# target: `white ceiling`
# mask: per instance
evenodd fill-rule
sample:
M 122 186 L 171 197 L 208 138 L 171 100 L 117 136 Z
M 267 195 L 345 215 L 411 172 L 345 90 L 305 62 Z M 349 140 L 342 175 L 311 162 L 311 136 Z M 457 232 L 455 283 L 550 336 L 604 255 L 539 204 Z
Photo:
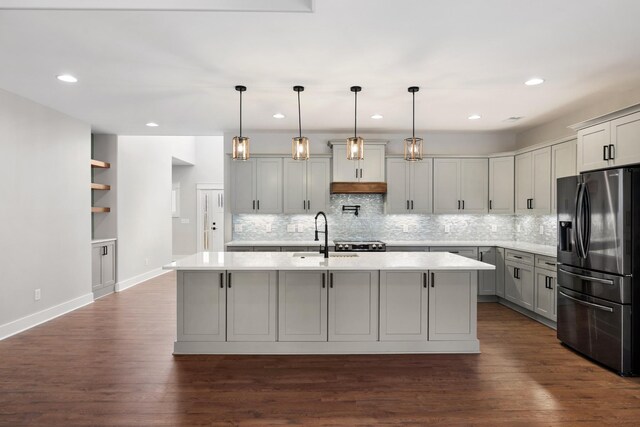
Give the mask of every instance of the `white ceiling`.
M 316 0 L 314 13 L 0 10 L 0 87 L 54 108 L 92 124 L 95 131 L 125 134 L 166 134 L 203 135 L 238 129 L 238 95 L 233 86 L 246 84 L 244 119 L 245 130 L 292 130 L 297 128 L 295 83 L 307 87 L 302 94 L 302 118 L 303 130 L 344 131 L 353 128 L 353 96 L 348 87 L 359 84 L 364 88 L 359 97 L 359 128 L 365 131 L 411 131 L 411 97 L 406 87 L 418 84 L 416 125 L 419 130 L 514 130 L 532 126 L 570 108 L 577 108 L 586 98 L 638 87 L 640 80 L 640 0 L 348 0 Z M 76 84 L 63 84 L 54 77 L 63 73 L 74 74 L 80 81 Z M 533 75 L 545 78 L 546 84 L 529 88 L 522 83 Z M 515 124 L 503 121 L 510 116 L 526 117 Z M 149 120 L 161 124 L 157 129 L 144 127 Z M 483 115 L 481 120 L 467 120 L 472 112 Z M 285 120 L 271 118 L 276 111 L 286 114 Z M 383 120 L 371 120 L 373 113 L 385 115 Z

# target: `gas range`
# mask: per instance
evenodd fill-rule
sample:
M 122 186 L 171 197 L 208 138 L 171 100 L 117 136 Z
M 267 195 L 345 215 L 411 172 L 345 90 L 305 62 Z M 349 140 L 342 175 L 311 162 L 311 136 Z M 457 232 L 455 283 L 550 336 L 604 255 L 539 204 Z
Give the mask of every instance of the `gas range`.
M 386 252 L 386 244 L 381 241 L 334 241 L 335 247 L 335 252 Z

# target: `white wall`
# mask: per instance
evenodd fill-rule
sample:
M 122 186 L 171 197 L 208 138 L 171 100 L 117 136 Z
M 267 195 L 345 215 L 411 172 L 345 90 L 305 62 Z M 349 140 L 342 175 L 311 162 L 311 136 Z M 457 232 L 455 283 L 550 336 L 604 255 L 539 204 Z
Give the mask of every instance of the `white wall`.
M 177 136 L 171 137 L 172 153 L 172 163 L 179 165 L 192 165 L 196 163 L 195 137 L 191 136 Z
M 180 218 L 173 218 L 173 254 L 178 256 L 195 253 L 197 249 L 197 226 L 196 221 L 197 215 L 196 184 L 224 184 L 224 162 L 223 137 L 219 136 L 195 137 L 195 166 L 173 166 L 173 183 L 180 183 Z M 190 222 L 184 225 L 180 219 L 186 219 Z
M 3 161 L 0 170 L 0 255 L 3 276 L 0 282 L 0 338 L 49 318 L 35 314 L 48 309 L 51 315 L 61 314 L 60 310 L 65 310 L 91 297 L 90 241 L 91 237 L 90 142 L 90 126 L 56 111 L 4 91 L 0 90 L 0 157 Z M 41 288 L 41 300 L 34 301 L 35 288 Z M 66 308 L 59 308 L 60 304 L 71 304 Z M 17 320 L 28 316 L 32 321 Z

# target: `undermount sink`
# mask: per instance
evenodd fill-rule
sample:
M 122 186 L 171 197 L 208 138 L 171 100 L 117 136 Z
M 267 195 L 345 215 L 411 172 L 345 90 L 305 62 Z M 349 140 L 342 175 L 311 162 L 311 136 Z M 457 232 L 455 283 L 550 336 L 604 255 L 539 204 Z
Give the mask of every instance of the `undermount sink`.
M 301 258 L 320 258 L 325 256 L 322 253 L 312 252 L 296 252 L 292 254 L 292 257 Z M 332 258 L 358 257 L 358 254 L 354 253 L 329 253 L 329 257 Z

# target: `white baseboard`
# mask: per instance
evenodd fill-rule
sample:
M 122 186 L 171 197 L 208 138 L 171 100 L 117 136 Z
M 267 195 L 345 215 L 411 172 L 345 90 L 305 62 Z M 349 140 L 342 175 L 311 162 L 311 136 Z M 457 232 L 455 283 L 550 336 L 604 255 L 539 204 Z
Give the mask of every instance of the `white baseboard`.
M 115 290 L 117 292 L 121 292 L 134 286 L 153 278 L 170 272 L 159 267 L 159 268 L 154 269 L 136 276 L 130 278 L 117 283 Z
M 41 324 L 72 311 L 89 304 L 93 303 L 94 299 L 92 292 L 82 296 L 55 306 L 49 308 L 24 317 L 0 326 L 0 340 L 4 339 Z

